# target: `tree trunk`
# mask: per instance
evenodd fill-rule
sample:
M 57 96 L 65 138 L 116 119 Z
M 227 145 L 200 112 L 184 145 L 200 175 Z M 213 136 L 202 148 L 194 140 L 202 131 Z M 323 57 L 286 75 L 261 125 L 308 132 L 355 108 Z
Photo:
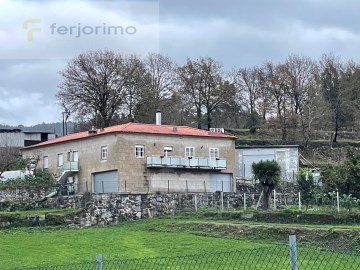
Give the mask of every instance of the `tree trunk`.
M 269 209 L 270 205 L 270 200 L 272 189 L 268 186 L 263 186 L 263 206 L 262 204 L 263 209 Z
M 202 117 L 201 108 L 197 108 L 197 115 L 198 127 L 196 128 L 201 129 L 201 119 Z
M 209 131 L 212 126 L 212 120 L 211 113 L 208 109 L 207 114 L 207 125 Z

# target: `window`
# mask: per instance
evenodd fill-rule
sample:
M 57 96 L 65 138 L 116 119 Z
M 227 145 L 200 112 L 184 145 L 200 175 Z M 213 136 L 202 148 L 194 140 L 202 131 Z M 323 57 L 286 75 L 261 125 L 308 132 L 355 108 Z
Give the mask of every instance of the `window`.
M 57 155 L 57 163 L 58 167 L 59 167 L 63 166 L 63 154 L 61 153 Z
M 101 146 L 101 160 L 107 160 L 108 154 L 108 150 L 107 146 Z
M 73 160 L 71 161 L 78 162 L 79 155 L 78 151 L 73 151 Z
M 210 155 L 210 159 L 215 159 L 219 158 L 219 149 L 217 148 L 210 148 L 209 151 Z
M 185 147 L 185 157 L 194 157 L 195 155 L 195 148 L 193 147 Z
M 135 145 L 135 157 L 138 158 L 144 158 L 145 152 L 145 150 L 144 145 Z
M 164 155 L 165 157 L 169 157 L 173 155 L 173 147 L 171 146 L 165 146 L 164 149 Z
M 44 156 L 43 159 L 43 169 L 48 169 L 48 156 Z

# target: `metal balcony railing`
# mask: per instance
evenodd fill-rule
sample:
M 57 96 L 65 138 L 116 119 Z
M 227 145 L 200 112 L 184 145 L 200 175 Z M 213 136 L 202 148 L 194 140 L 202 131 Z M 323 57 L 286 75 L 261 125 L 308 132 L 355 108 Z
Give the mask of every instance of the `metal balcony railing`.
M 163 167 L 186 168 L 209 169 L 219 170 L 223 170 L 227 168 L 226 159 L 214 159 L 199 157 L 181 157 L 173 156 L 169 157 L 159 156 L 148 156 L 147 159 L 147 167 Z
M 72 162 L 64 162 L 63 166 L 63 170 L 66 171 L 78 171 L 78 162 L 74 161 L 70 161 Z

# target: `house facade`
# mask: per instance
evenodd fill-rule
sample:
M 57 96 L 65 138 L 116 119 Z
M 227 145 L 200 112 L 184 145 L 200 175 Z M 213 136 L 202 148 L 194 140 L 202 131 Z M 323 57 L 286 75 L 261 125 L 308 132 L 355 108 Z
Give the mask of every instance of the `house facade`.
M 54 173 L 59 182 L 69 184 L 74 187 L 75 193 L 91 192 L 96 193 L 125 192 L 178 192 L 231 191 L 235 191 L 235 137 L 218 132 L 210 132 L 185 126 L 178 126 L 131 123 L 109 127 L 102 130 L 95 130 L 67 135 L 35 145 L 23 148 L 22 152 L 24 157 L 35 157 L 39 158 L 38 168 L 47 169 Z

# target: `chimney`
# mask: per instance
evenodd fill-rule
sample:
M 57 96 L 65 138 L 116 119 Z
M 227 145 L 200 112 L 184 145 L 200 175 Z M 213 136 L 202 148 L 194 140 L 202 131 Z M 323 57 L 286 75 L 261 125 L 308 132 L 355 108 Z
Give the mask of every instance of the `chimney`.
M 156 125 L 161 125 L 161 111 L 159 110 L 157 110 L 156 115 Z

